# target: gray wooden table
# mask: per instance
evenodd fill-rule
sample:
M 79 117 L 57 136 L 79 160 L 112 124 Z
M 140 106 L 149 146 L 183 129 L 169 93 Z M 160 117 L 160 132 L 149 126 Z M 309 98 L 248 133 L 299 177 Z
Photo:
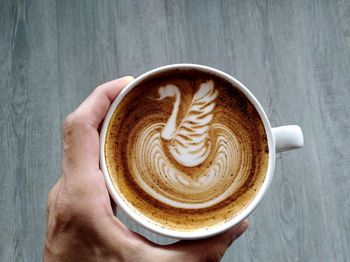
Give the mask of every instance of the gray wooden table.
M 138 75 L 150 69 L 170 63 L 189 62 L 212 66 L 231 74 L 243 82 L 260 100 L 273 125 L 298 124 L 304 129 L 305 147 L 301 150 L 278 155 L 275 175 L 271 188 L 261 204 L 250 218 L 250 230 L 228 250 L 223 261 L 350 261 L 350 59 L 350 1 L 303 0 L 241 1 L 109 1 L 0 0 L 0 125 L 0 261 L 40 261 L 45 233 L 45 205 L 47 193 L 60 175 L 61 124 L 66 115 L 77 107 L 97 84 L 125 75 Z

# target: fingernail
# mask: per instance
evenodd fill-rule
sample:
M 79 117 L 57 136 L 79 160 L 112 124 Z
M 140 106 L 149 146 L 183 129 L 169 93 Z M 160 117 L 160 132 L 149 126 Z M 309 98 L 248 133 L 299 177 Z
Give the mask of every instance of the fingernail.
M 128 83 L 134 80 L 134 77 L 132 76 L 126 76 L 124 77 L 123 77 L 119 80 L 123 80 L 121 81 Z

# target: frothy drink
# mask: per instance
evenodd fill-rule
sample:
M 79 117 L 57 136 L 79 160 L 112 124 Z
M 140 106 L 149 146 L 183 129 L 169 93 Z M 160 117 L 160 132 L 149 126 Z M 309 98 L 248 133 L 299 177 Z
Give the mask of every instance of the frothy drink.
M 153 223 L 173 230 L 188 231 L 211 227 L 231 219 L 241 211 L 250 203 L 263 183 L 268 165 L 268 147 L 264 126 L 255 108 L 240 90 L 224 79 L 208 73 L 193 69 L 174 70 L 153 76 L 141 82 L 126 95 L 116 109 L 108 126 L 105 147 L 106 164 L 113 183 L 125 202 L 132 208 L 143 214 Z

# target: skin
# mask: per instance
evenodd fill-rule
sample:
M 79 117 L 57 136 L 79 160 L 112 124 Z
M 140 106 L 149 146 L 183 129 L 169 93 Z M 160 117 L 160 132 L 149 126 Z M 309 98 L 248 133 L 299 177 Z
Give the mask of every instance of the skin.
M 154 261 L 155 257 L 159 261 L 220 261 L 226 250 L 248 227 L 247 219 L 234 228 L 216 236 L 206 239 L 190 241 L 180 241 L 174 244 L 164 246 L 158 245 L 131 231 L 114 215 L 113 206 L 108 193 L 102 173 L 99 167 L 99 128 L 111 103 L 124 86 L 131 81 L 133 77 L 125 77 L 103 84 L 96 88 L 82 104 L 72 113 L 64 121 L 63 138 L 62 175 L 49 193 L 47 204 L 47 221 L 46 238 L 43 257 L 45 261 Z

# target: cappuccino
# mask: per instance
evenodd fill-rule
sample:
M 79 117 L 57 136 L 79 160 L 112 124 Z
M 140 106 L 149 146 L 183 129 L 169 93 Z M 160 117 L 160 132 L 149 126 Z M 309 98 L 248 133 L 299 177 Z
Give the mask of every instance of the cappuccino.
M 194 69 L 174 69 L 145 79 L 125 95 L 115 110 L 108 126 L 105 144 L 105 157 L 108 173 L 115 187 L 127 205 L 148 218 L 150 222 L 165 228 L 181 231 L 191 231 L 210 227 L 227 222 L 243 210 L 254 198 L 264 181 L 268 165 L 268 148 L 267 139 L 263 123 L 256 109 L 246 96 L 230 82 L 213 74 Z

